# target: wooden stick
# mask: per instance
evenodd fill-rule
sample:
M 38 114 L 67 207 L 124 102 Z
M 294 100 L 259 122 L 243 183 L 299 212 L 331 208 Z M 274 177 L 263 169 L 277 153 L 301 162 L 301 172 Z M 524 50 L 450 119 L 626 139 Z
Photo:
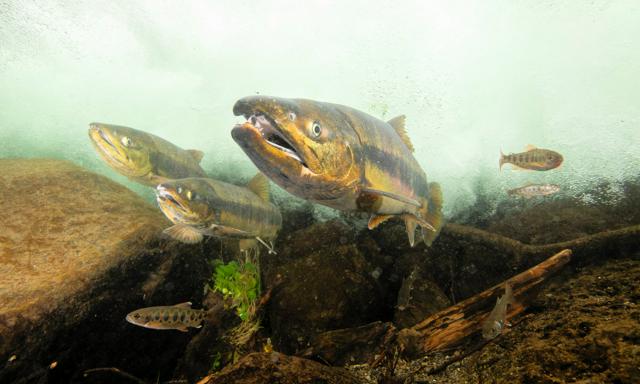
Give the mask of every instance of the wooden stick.
M 114 367 L 105 367 L 103 368 L 97 368 L 89 369 L 84 371 L 84 376 L 86 377 L 89 373 L 102 372 L 112 372 L 135 382 L 139 384 L 147 384 L 146 382 L 126 372 Z
M 401 330 L 398 334 L 398 340 L 405 350 L 422 353 L 443 349 L 457 343 L 471 334 L 480 330 L 484 321 L 493 308 L 496 302 L 496 298 L 504 292 L 505 283 L 509 283 L 513 290 L 514 302 L 510 305 L 507 315 L 507 320 L 522 313 L 530 304 L 534 297 L 532 290 L 569 262 L 572 254 L 571 250 L 565 249 L 526 271 L 455 305 L 428 317 L 413 327 Z

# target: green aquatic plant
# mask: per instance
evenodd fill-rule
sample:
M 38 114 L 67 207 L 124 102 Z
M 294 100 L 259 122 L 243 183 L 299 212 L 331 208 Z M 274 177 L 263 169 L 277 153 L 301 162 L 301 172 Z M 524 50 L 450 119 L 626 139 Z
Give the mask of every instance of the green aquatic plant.
M 260 278 L 259 271 L 255 263 L 247 262 L 239 263 L 236 261 L 231 261 L 226 264 L 220 260 L 214 260 L 214 272 L 212 278 L 209 284 L 210 289 L 221 293 L 225 299 L 230 299 L 237 314 L 243 322 L 251 319 L 255 313 L 255 304 L 260 294 Z

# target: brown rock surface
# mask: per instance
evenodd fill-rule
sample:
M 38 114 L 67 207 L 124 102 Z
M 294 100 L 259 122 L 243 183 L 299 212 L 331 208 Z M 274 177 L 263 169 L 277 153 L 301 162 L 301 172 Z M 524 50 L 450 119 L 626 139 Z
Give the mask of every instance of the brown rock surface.
M 361 383 L 345 369 L 326 366 L 314 361 L 286 355 L 276 352 L 269 353 L 253 353 L 244 357 L 235 364 L 224 369 L 219 373 L 200 383 L 215 384 L 229 383 L 238 384 L 257 384 L 268 383 L 291 384 L 317 383 L 336 384 Z
M 127 312 L 140 307 L 152 305 L 169 305 L 190 300 L 197 306 L 202 294 L 203 283 L 210 271 L 204 255 L 212 255 L 218 244 L 210 242 L 189 247 L 159 239 L 160 230 L 169 224 L 160 212 L 128 189 L 102 176 L 92 173 L 66 161 L 43 159 L 0 159 L 0 187 L 3 193 L 0 208 L 4 215 L 0 236 L 0 359 L 3 363 L 0 382 L 13 382 L 19 379 L 47 376 L 49 381 L 70 382 L 80 378 L 84 369 L 100 366 L 117 366 L 143 377 L 157 377 L 162 369 L 169 370 L 192 334 L 176 332 L 156 332 L 131 325 L 123 320 Z M 56 369 L 47 368 L 55 360 Z

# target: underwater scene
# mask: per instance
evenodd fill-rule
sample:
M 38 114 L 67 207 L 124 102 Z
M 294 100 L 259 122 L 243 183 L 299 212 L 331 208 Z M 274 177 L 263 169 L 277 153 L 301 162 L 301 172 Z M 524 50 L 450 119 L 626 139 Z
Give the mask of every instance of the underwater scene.
M 0 0 L 0 348 L 0 383 L 136 383 L 141 384 L 288 383 L 640 383 L 640 2 L 629 0 L 556 1 L 552 0 L 354 1 L 315 0 L 159 1 Z

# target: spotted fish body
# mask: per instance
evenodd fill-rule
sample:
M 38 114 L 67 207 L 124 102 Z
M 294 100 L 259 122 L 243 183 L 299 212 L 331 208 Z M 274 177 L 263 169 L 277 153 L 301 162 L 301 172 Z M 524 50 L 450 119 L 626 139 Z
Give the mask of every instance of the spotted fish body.
M 191 178 L 174 180 L 159 184 L 156 191 L 157 200 L 161 210 L 175 225 L 165 230 L 165 233 L 177 240 L 188 243 L 196 243 L 202 240 L 205 235 L 259 241 L 273 252 L 273 246 L 267 243 L 275 239 L 282 223 L 282 217 L 277 207 L 269 201 L 268 179 L 259 173 L 245 186 L 238 186 L 207 178 Z M 252 248 L 251 242 L 243 242 L 240 248 Z
M 520 196 L 528 199 L 537 196 L 543 196 L 550 195 L 556 193 L 560 191 L 560 186 L 553 184 L 529 184 L 522 187 L 517 188 L 507 191 L 508 194 L 514 196 Z
M 511 164 L 518 169 L 541 171 L 547 171 L 559 167 L 563 161 L 563 156 L 557 152 L 546 149 L 541 149 L 530 145 L 526 147 L 525 152 L 519 153 L 513 153 L 506 155 L 501 153 L 499 164 L 500 170 L 504 164 Z
M 248 121 L 233 128 L 232 136 L 258 168 L 280 186 L 296 196 L 340 210 L 367 212 L 371 214 L 369 228 L 373 228 L 391 217 L 400 217 L 405 221 L 409 242 L 413 247 L 416 226 L 422 227 L 421 237 L 429 246 L 442 227 L 442 195 L 438 183 L 428 183 L 425 173 L 412 154 L 413 148 L 404 128 L 404 115 L 385 122 L 358 110 L 346 106 L 303 99 L 288 99 L 265 96 L 252 96 L 236 101 L 234 113 L 245 117 Z
M 195 150 L 185 150 L 155 135 L 128 127 L 99 123 L 91 123 L 89 131 L 89 135 L 96 151 L 108 165 L 118 172 L 139 183 L 150 186 L 155 186 L 161 182 L 170 179 L 193 177 L 206 177 L 206 174 L 199 164 L 203 156 L 202 152 Z
M 205 317 L 205 310 L 191 309 L 191 303 L 187 302 L 171 306 L 159 306 L 143 308 L 133 311 L 126 316 L 126 320 L 130 323 L 147 328 L 159 330 L 178 330 L 186 332 L 189 327 L 200 328 Z

